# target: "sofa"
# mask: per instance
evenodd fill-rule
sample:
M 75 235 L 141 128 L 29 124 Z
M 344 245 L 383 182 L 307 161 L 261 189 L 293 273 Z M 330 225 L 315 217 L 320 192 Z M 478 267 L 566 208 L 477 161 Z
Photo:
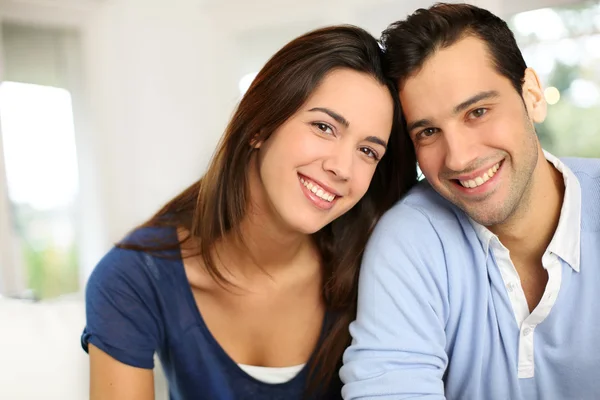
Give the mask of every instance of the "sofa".
M 36 302 L 4 298 L 0 297 L 0 399 L 13 400 L 80 400 L 89 399 L 89 361 L 87 355 L 80 346 L 80 335 L 85 323 L 85 307 L 82 294 L 77 294 L 46 301 Z M 155 400 L 168 400 L 167 385 L 157 359 L 155 371 Z

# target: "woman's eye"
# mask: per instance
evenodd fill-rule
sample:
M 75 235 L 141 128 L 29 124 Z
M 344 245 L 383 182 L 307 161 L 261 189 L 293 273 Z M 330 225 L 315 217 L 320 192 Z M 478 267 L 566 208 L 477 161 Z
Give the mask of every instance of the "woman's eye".
M 329 135 L 333 134 L 333 128 L 328 125 L 324 123 L 317 122 L 312 124 L 314 126 L 322 132 Z
M 376 161 L 379 161 L 379 157 L 377 153 L 371 149 L 367 147 L 363 147 L 359 150 L 362 152 L 370 158 L 371 158 Z

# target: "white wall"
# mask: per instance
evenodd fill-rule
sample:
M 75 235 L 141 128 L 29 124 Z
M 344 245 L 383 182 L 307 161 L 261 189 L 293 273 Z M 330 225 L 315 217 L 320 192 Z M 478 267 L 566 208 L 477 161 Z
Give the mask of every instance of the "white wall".
M 22 278 L 19 270 L 14 267 L 18 261 L 17 258 L 15 238 L 12 234 L 12 222 L 9 216 L 9 212 L 8 189 L 5 180 L 6 173 L 4 165 L 4 154 L 1 131 L 0 132 L 0 293 L 4 293 L 12 295 L 20 292 L 24 287 Z M 2 32 L 0 29 L 0 81 L 3 79 L 5 70 L 3 52 L 2 39 Z
M 307 30 L 334 23 L 355 23 L 378 35 L 391 21 L 403 18 L 417 7 L 429 6 L 430 1 L 354 0 L 306 1 L 276 0 L 245 1 L 239 0 L 40 0 L 25 7 L 22 1 L 0 0 L 0 14 L 5 18 L 31 20 L 43 23 L 78 27 L 82 34 L 84 96 L 76 125 L 80 158 L 84 213 L 81 227 L 91 241 L 86 251 L 84 278 L 104 251 L 128 230 L 148 217 L 162 204 L 201 175 L 238 98 L 238 80 L 246 73 L 255 71 L 284 43 Z M 573 3 L 577 0 L 478 0 L 472 2 L 502 15 L 559 3 Z
M 84 34 L 86 75 L 94 133 L 91 137 L 100 169 L 100 196 L 104 210 L 106 230 L 105 245 L 120 238 L 125 232 L 151 215 L 160 205 L 201 176 L 203 170 L 235 102 L 237 82 L 224 80 L 231 65 L 226 50 L 231 47 L 225 32 L 202 14 L 194 1 L 179 0 L 173 1 L 131 0 L 111 3 L 101 9 L 86 28 Z

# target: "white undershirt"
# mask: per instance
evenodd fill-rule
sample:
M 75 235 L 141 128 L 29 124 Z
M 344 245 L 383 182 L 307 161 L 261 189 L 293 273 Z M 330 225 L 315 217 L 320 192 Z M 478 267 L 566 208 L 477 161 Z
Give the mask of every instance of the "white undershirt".
M 266 367 L 238 364 L 239 367 L 246 373 L 255 379 L 265 383 L 274 384 L 278 384 L 287 382 L 291 380 L 304 368 L 305 364 L 287 367 Z

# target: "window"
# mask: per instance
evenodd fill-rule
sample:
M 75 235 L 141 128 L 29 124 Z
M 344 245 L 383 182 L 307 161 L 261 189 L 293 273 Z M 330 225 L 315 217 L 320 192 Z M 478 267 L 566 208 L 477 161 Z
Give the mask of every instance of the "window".
M 593 2 L 572 7 L 546 8 L 517 14 L 508 21 L 521 48 L 527 64 L 536 70 L 545 88 L 545 96 L 548 103 L 548 116 L 545 122 L 537 126 L 537 131 L 544 148 L 559 156 L 600 157 L 600 122 L 598 115 L 600 108 L 600 2 Z
M 87 174 L 81 181 L 78 162 L 85 161 L 76 153 L 75 122 L 82 120 L 81 103 L 82 97 L 80 35 L 77 30 L 47 27 L 3 20 L 1 26 L 0 90 L 0 194 L 5 201 L 0 202 L 0 233 L 3 237 L 0 247 L 0 294 L 41 299 L 81 290 L 81 256 L 79 249 L 89 245 L 88 234 L 83 231 L 82 217 L 89 214 L 89 207 L 82 204 L 79 189 L 80 182 L 90 183 Z M 74 109 L 78 118 L 74 122 Z
M 13 224 L 21 254 L 18 258 L 24 261 L 26 285 L 38 299 L 76 291 L 78 287 L 78 273 L 75 240 L 75 207 L 78 185 L 78 178 L 71 98 L 67 90 L 53 87 L 13 82 L 3 82 L 0 86 L 0 118 L 7 185 Z

